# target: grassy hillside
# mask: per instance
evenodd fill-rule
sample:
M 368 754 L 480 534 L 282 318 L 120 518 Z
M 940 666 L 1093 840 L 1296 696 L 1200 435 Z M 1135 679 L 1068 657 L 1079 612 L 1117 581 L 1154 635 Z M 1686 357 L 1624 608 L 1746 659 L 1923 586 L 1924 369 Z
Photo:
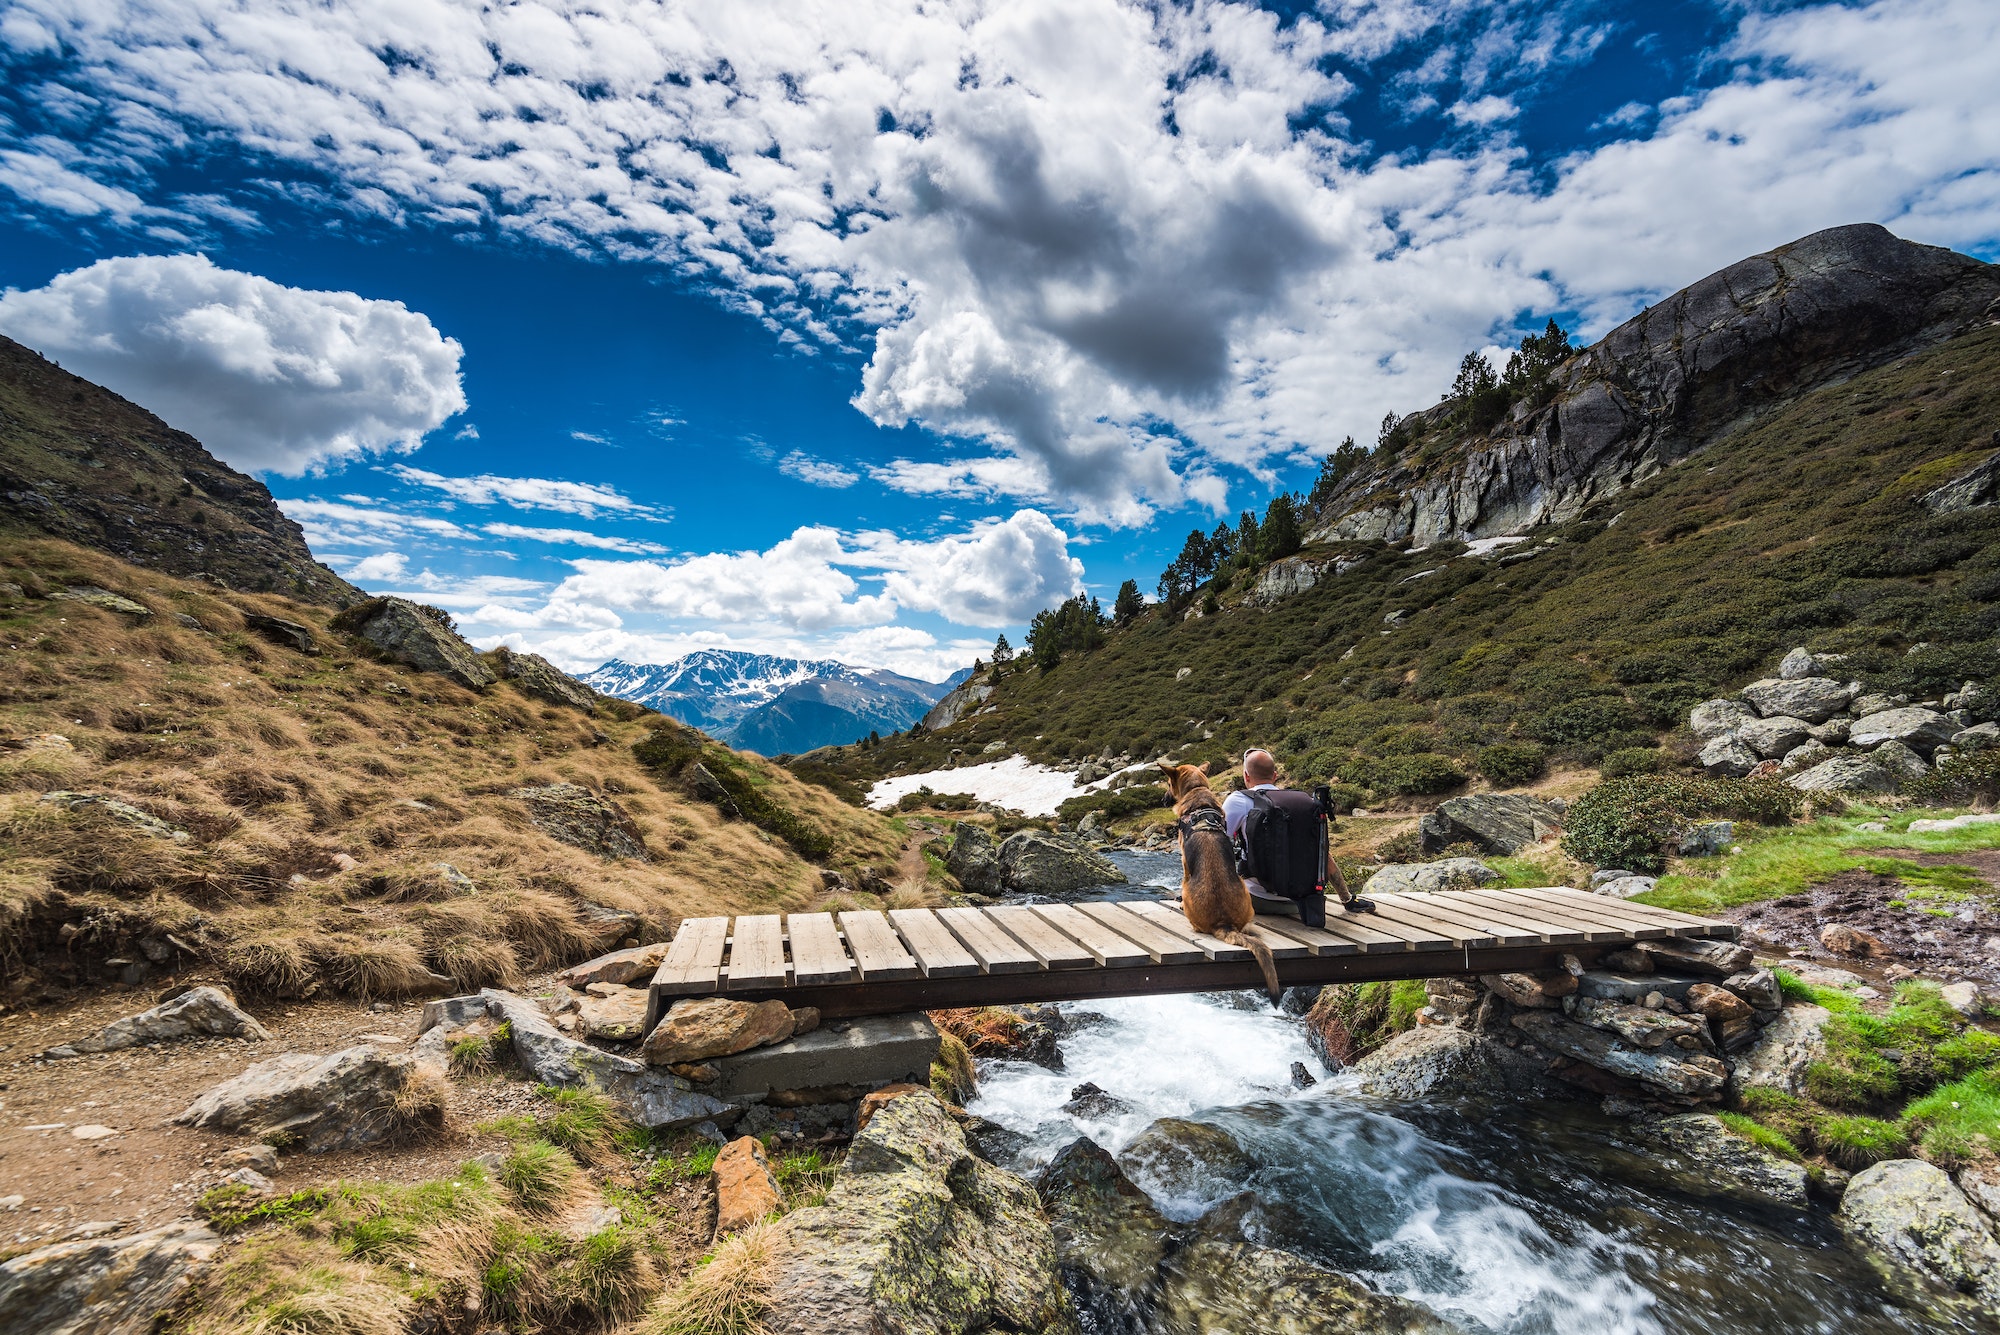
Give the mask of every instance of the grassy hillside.
M 656 940 L 684 913 L 809 906 L 823 896 L 821 872 L 783 839 L 692 795 L 687 781 L 645 767 L 632 749 L 656 733 L 700 739 L 638 706 L 608 700 L 589 715 L 522 695 L 508 682 L 478 692 L 374 658 L 327 628 L 330 609 L 173 578 L 53 539 L 0 539 L 0 995 L 188 965 L 214 966 L 246 992 L 302 997 L 320 990 L 391 996 L 423 987 L 434 970 L 462 988 L 512 983 L 528 972 L 581 957 L 630 933 Z M 752 818 L 808 831 L 817 861 L 850 872 L 893 867 L 901 839 L 888 823 L 766 764 L 710 744 L 699 755 L 733 792 L 758 794 Z M 642 834 L 649 860 L 603 858 L 543 833 L 513 789 L 568 782 L 615 800 Z M 112 795 L 189 834 L 184 842 L 155 836 L 101 809 L 40 801 L 52 789 Z M 304 655 L 246 630 L 245 613 L 266 613 L 312 626 L 322 652 Z M 154 609 L 145 620 L 50 596 L 71 585 L 100 585 Z M 35 734 L 59 734 L 69 745 L 35 743 Z
M 2000 329 L 1989 328 L 1814 393 L 1562 525 L 1533 530 L 1529 542 L 1476 558 L 1455 542 L 1428 548 L 1348 542 L 1307 548 L 1305 558 L 1362 557 L 1350 570 L 1265 609 L 1244 602 L 1257 576 L 1238 573 L 1199 616 L 1169 618 L 1157 607 L 1049 672 L 1015 666 L 998 679 L 993 705 L 943 731 L 814 754 L 858 779 L 934 767 L 956 749 L 970 755 L 996 740 L 1047 762 L 1102 755 L 1220 758 L 1252 744 L 1271 745 L 1303 777 L 1341 777 L 1382 797 L 1444 790 L 1485 763 L 1516 780 L 1540 752 L 1550 763 L 1630 769 L 1671 763 L 1686 751 L 1661 751 L 1694 703 L 1769 672 L 1792 644 L 1851 655 L 1848 670 L 1874 687 L 1924 698 L 2000 671 L 2000 506 L 1935 517 L 1917 504 L 1921 493 L 1973 467 L 2000 445 Z

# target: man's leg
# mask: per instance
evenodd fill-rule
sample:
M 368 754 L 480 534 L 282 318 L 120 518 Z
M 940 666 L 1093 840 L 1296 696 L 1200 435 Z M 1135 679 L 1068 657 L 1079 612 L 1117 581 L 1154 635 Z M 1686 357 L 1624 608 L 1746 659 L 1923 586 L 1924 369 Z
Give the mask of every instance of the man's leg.
M 1374 912 L 1376 908 L 1374 902 L 1352 894 L 1345 881 L 1344 876 L 1333 854 L 1329 851 L 1327 861 L 1328 883 L 1336 892 L 1344 911 L 1352 913 Z

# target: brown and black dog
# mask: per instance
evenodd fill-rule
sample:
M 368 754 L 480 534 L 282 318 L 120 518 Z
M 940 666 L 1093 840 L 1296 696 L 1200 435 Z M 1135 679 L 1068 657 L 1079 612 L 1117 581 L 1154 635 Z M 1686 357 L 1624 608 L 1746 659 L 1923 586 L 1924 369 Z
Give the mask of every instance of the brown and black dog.
M 1178 817 L 1183 868 L 1182 908 L 1192 928 L 1226 943 L 1250 950 L 1263 973 L 1272 1004 L 1278 1004 L 1281 992 L 1272 955 L 1253 924 L 1254 912 L 1251 896 L 1237 870 L 1234 845 L 1227 833 L 1220 802 L 1210 787 L 1205 767 L 1160 762 Z

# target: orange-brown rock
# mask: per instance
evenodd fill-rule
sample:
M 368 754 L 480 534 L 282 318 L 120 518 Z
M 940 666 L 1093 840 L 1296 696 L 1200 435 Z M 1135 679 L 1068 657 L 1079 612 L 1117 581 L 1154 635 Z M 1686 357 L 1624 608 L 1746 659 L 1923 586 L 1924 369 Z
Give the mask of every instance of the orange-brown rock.
M 718 1208 L 716 1230 L 718 1235 L 735 1231 L 758 1221 L 780 1208 L 781 1199 L 777 1184 L 770 1170 L 764 1145 L 754 1137 L 745 1136 L 728 1143 L 718 1154 L 712 1170 L 716 1185 Z
M 698 998 L 676 1001 L 643 1043 L 642 1053 L 648 1064 L 672 1066 L 726 1056 L 790 1038 L 796 1026 L 792 1012 L 779 1000 L 751 1003 L 720 998 Z
M 1686 1002 L 1691 1009 L 1710 1019 L 1722 1022 L 1747 1021 L 1752 1017 L 1752 1008 L 1741 998 L 1721 987 L 1704 983 L 1696 983 L 1687 991 Z
M 866 1127 L 877 1111 L 898 1097 L 913 1093 L 929 1093 L 923 1086 L 906 1082 L 901 1082 L 884 1086 L 865 1095 L 860 1102 L 857 1114 L 856 1134 Z
M 1879 938 L 1863 930 L 1841 923 L 1830 923 L 1820 929 L 1819 940 L 1825 948 L 1837 954 L 1877 958 L 1887 956 L 1890 952 L 1889 947 Z
M 793 1037 L 800 1036 L 813 1032 L 820 1026 L 821 1014 L 817 1007 L 799 1007 L 791 1009 L 794 1021 Z

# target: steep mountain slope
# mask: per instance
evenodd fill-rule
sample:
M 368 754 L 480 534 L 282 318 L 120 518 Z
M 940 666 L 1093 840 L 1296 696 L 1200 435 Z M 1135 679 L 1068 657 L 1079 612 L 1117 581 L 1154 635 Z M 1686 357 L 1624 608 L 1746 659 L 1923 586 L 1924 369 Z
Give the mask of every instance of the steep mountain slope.
M 613 659 L 581 678 L 603 693 L 647 705 L 735 745 L 769 756 L 859 740 L 872 732 L 895 732 L 912 724 L 964 677 L 962 673 L 943 683 L 924 682 L 883 669 L 860 669 L 832 660 L 804 660 L 726 650 L 702 650 L 665 665 L 632 664 Z
M 1039 759 L 1176 754 L 1219 759 L 1252 743 L 1276 745 L 1297 774 L 1340 777 L 1384 795 L 1441 791 L 1480 769 L 1483 749 L 1503 742 L 1562 763 L 1644 768 L 1674 759 L 1656 748 L 1694 703 L 1763 673 L 1794 643 L 1851 655 L 1844 669 L 1874 687 L 1927 699 L 1972 678 L 2000 684 L 2000 511 L 1988 473 L 2000 444 L 2000 330 L 1985 313 L 2000 285 L 1996 269 L 1956 256 L 1894 270 L 1877 254 L 1851 250 L 1853 282 L 1881 308 L 1949 313 L 1876 323 L 1875 343 L 1851 336 L 1866 302 L 1821 299 L 1774 321 L 1767 301 L 1709 317 L 1699 343 L 1763 349 L 1741 361 L 1690 359 L 1690 340 L 1654 342 L 1642 366 L 1627 353 L 1630 325 L 1567 365 L 1574 396 L 1595 393 L 1581 368 L 1618 363 L 1627 382 L 1683 387 L 1608 454 L 1569 454 L 1576 432 L 1539 445 L 1439 439 L 1431 465 L 1442 482 L 1396 491 L 1412 464 L 1379 464 L 1334 497 L 1303 553 L 1226 583 L 1171 616 L 1157 606 L 1048 673 L 1018 665 L 979 681 L 995 689 L 981 707 L 942 730 L 824 755 L 856 777 L 929 768 L 998 740 Z M 1517 542 L 1410 541 L 1410 530 L 1479 515 L 1504 494 L 1530 498 Z M 1513 476 L 1486 466 L 1509 449 L 1551 465 L 1544 489 L 1482 490 L 1478 480 Z M 1368 537 L 1335 538 L 1342 521 L 1365 515 L 1402 516 Z M 1831 259 L 1790 288 L 1848 289 Z M 1572 390 L 1520 419 L 1562 422 Z M 1656 309 L 1694 311 L 1693 288 Z M 1744 326 L 1778 330 L 1760 344 Z M 1748 402 L 1766 405 L 1745 425 Z
M 188 967 L 217 970 L 249 994 L 297 996 L 334 991 L 378 996 L 515 983 L 534 970 L 578 959 L 633 934 L 656 940 L 683 914 L 761 906 L 806 908 L 824 894 L 821 868 L 890 868 L 902 841 L 880 816 L 856 810 L 781 770 L 697 741 L 681 727 L 621 700 L 567 708 L 523 692 L 532 680 L 505 678 L 477 690 L 388 661 L 333 628 L 328 609 L 271 595 L 235 594 L 54 540 L 0 537 L 0 980 L 0 1002 L 63 983 L 146 982 Z M 641 761 L 632 748 L 664 731 L 729 786 L 754 788 L 763 811 L 785 821 L 778 839 Z M 145 610 L 113 610 L 65 595 L 76 585 L 110 590 Z M 300 651 L 296 631 L 253 623 L 261 615 L 303 625 L 312 651 Z M 808 832 L 816 867 L 785 841 Z M 482 659 L 501 675 L 509 665 L 497 652 Z
M 212 457 L 197 440 L 110 391 L 69 373 L 18 343 L 0 337 L 0 534 L 53 536 L 111 553 L 135 564 L 182 576 L 207 576 L 236 591 L 278 592 L 309 602 L 339 606 L 365 596 L 312 557 L 298 525 L 281 513 L 264 485 Z

